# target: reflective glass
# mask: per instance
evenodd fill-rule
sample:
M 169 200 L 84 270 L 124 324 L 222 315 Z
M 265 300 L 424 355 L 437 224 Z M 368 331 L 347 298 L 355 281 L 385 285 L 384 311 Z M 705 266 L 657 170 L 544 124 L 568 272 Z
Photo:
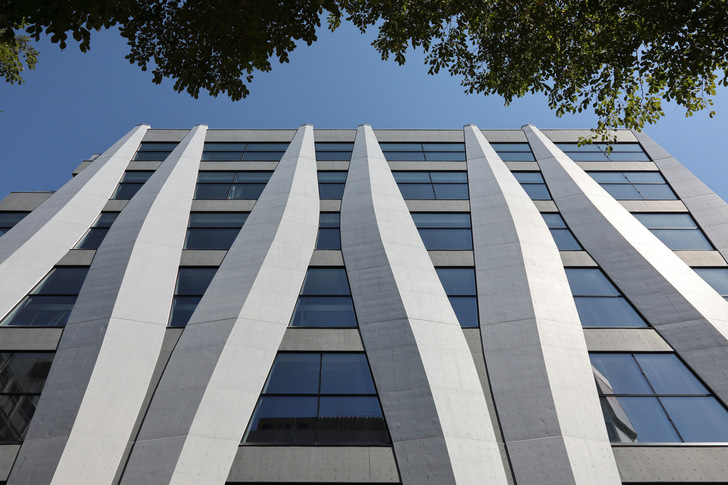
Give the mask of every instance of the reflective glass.
M 380 143 L 380 147 L 382 151 L 422 151 L 422 143 Z
M 347 151 L 351 152 L 353 150 L 354 144 L 352 141 L 351 143 L 345 142 L 315 142 L 315 151 L 325 151 L 334 152 Z
M 86 233 L 76 245 L 73 249 L 98 249 L 101 243 L 107 234 L 109 229 L 105 227 L 101 228 L 93 228 L 89 229 Z
M 511 161 L 515 162 L 530 161 L 535 161 L 533 154 L 529 152 L 528 153 L 522 152 L 498 152 L 498 154 L 503 161 Z
M 349 287 L 345 269 L 343 268 L 310 268 L 307 273 L 301 292 L 302 295 L 350 295 Z
M 172 152 L 178 145 L 178 143 L 168 142 L 142 142 L 139 147 L 138 151 L 167 151 Z
M 376 392 L 365 354 L 360 353 L 323 353 L 322 358 L 320 394 L 375 394 Z
M 728 268 L 693 268 L 696 273 L 700 276 L 720 294 L 723 295 L 728 295 Z
M 7 443 L 19 443 L 23 441 L 38 403 L 39 395 L 30 395 L 0 394 L 0 413 L 7 418 L 0 422 L 0 442 Z
M 236 172 L 228 172 L 210 171 L 208 172 L 199 172 L 198 177 L 198 183 L 232 183 L 235 178 Z
M 190 215 L 189 227 L 196 228 L 238 228 L 242 227 L 249 214 L 244 212 L 192 212 Z
M 350 296 L 300 296 L 296 305 L 290 325 L 296 327 L 356 327 L 357 323 L 352 301 Z
M 580 147 L 577 143 L 569 142 L 563 142 L 554 144 L 563 151 L 593 152 L 600 152 L 603 150 L 596 144 L 585 144 Z
M 115 200 L 130 200 L 141 188 L 144 184 L 130 183 L 122 183 L 124 184 L 119 184 L 117 188 L 111 198 Z
M 318 397 L 294 396 L 261 396 L 243 440 L 245 442 L 300 444 L 309 445 L 315 442 L 317 408 Z
M 0 322 L 0 325 L 15 326 L 47 326 L 60 327 L 65 326 L 78 296 L 62 296 L 30 295 L 23 300 L 19 305 Z
M 365 444 L 386 443 L 390 442 L 379 403 L 377 397 L 351 396 L 338 396 L 334 397 L 321 397 L 319 408 L 318 433 L 317 442 L 331 444 L 336 443 Z
M 195 199 L 210 200 L 226 200 L 230 191 L 230 184 L 199 184 L 196 186 Z
M 623 172 L 623 174 L 631 183 L 640 184 L 666 184 L 667 182 L 663 177 L 660 172 Z
M 217 268 L 201 267 L 182 267 L 179 270 L 175 295 L 203 295 L 216 273 Z
M 660 229 L 683 228 L 688 229 L 697 228 L 697 226 L 689 214 L 685 213 L 633 213 L 634 218 L 635 217 L 649 229 Z
M 211 152 L 203 152 L 201 160 L 204 161 L 239 161 L 242 159 L 243 153 L 242 151 L 215 151 Z
M 451 305 L 457 317 L 461 327 L 468 328 L 479 327 L 477 298 L 474 296 L 453 296 L 448 297 Z
M 419 151 L 415 152 L 395 151 L 384 151 L 383 153 L 387 161 L 425 161 L 425 156 L 424 152 Z
M 169 326 L 174 327 L 185 327 L 194 312 L 202 297 L 196 296 L 174 296 L 170 317 Z
M 316 151 L 316 161 L 349 161 L 351 157 L 352 153 L 351 151 Z
M 321 200 L 338 200 L 342 198 L 345 186 L 346 185 L 342 183 L 338 184 L 327 183 L 323 184 L 319 184 L 319 192 Z
M 429 173 L 433 183 L 450 184 L 467 184 L 467 172 L 446 172 L 434 171 Z
M 244 151 L 246 147 L 246 143 L 238 143 L 216 142 L 205 142 L 203 150 L 205 152 L 210 152 L 217 151 L 219 152 Z
M 421 229 L 428 228 L 471 228 L 470 213 L 412 213 L 411 215 L 417 228 Z
M 643 197 L 648 200 L 676 200 L 677 197 L 668 185 L 651 185 L 639 184 L 634 186 L 640 192 Z
M 614 151 L 608 155 L 608 160 L 613 161 L 650 161 L 650 158 L 644 153 L 625 152 L 623 153 Z
M 522 184 L 528 184 L 539 183 L 543 184 L 545 182 L 540 172 L 522 172 L 518 171 L 516 172 L 512 172 L 517 181 Z
M 619 185 L 609 184 L 601 185 L 610 195 L 616 199 L 621 200 L 640 200 L 644 199 L 644 198 L 633 185 L 627 184 Z
M 427 250 L 473 250 L 471 229 L 419 229 L 420 236 Z
M 587 297 L 581 296 L 574 298 L 582 326 L 587 327 L 645 327 L 647 325 L 639 315 L 625 299 L 621 297 Z
M 529 197 L 533 200 L 547 200 L 552 199 L 545 185 L 541 184 L 523 184 L 522 186 L 525 191 Z
M 607 401 L 603 399 L 602 403 L 609 402 L 612 408 L 610 412 L 613 416 L 623 416 L 622 426 L 628 431 L 620 438 L 614 438 L 615 430 L 610 430 L 610 438 L 615 442 L 635 442 L 648 443 L 671 442 L 680 442 L 679 438 L 659 403 L 656 397 L 612 397 Z M 611 423 L 606 411 L 605 416 L 608 426 L 614 426 L 613 418 Z
M 30 352 L 26 353 L 20 352 L 4 352 L 0 354 L 0 389 L 5 393 L 40 393 L 50 370 L 54 355 L 52 352 Z
M 280 161 L 285 153 L 284 151 L 251 151 L 251 148 L 249 144 L 248 150 L 243 154 L 243 161 Z
M 318 179 L 319 183 L 345 183 L 347 176 L 347 171 L 328 171 L 330 172 L 322 171 L 318 171 Z
M 336 212 L 322 212 L 320 214 L 319 227 L 335 228 L 339 228 L 340 218 L 340 214 Z
M 414 184 L 410 183 L 408 184 L 399 184 L 398 186 L 403 198 L 407 200 L 431 200 L 436 198 L 432 184 Z
M 591 353 L 590 358 L 592 365 L 601 376 L 596 375 L 598 383 L 603 384 L 599 386 L 602 392 L 606 394 L 640 394 L 651 395 L 652 391 L 632 355 L 628 353 Z
M 728 411 L 713 397 L 661 397 L 660 399 L 672 421 L 685 442 L 728 442 Z
M 552 229 L 562 229 L 560 228 L 566 229 L 567 227 L 565 223 L 560 214 L 556 213 L 540 213 L 546 222 L 548 227 Z
M 191 228 L 187 230 L 187 235 L 184 248 L 191 250 L 226 250 L 230 249 L 240 230 L 239 228 Z
M 0 212 L 0 227 L 11 227 L 15 225 L 26 216 L 30 213 L 28 212 L 19 212 Z
M 237 183 L 249 183 L 264 184 L 268 182 L 272 176 L 272 172 L 246 171 L 242 172 L 238 172 L 235 177 L 234 182 Z
M 233 184 L 230 192 L 229 199 L 238 200 L 255 200 L 259 198 L 267 184 L 261 184 L 243 183 L 241 184 Z
M 464 152 L 455 152 L 433 151 L 425 151 L 425 160 L 430 161 L 465 161 L 466 157 Z
M 263 394 L 319 394 L 319 379 L 321 364 L 321 354 L 315 353 L 279 353 L 276 358 L 267 381 L 263 390 Z
M 619 143 L 611 144 L 612 153 L 625 152 L 642 152 L 641 144 L 637 143 L 633 143 L 625 142 L 623 143 Z M 604 150 L 608 145 L 600 143 L 598 145 L 600 149 Z
M 468 184 L 433 184 L 435 193 L 435 198 L 441 200 L 465 200 L 469 199 Z
M 129 172 L 125 172 L 120 182 L 129 183 L 143 183 L 147 181 L 151 177 L 154 172 L 150 171 L 131 171 Z
M 102 212 L 95 222 L 92 227 L 97 227 L 101 228 L 105 227 L 107 228 L 111 226 L 118 216 L 120 214 L 117 212 Z
M 658 394 L 709 394 L 709 392 L 698 380 L 692 373 L 674 354 L 652 353 L 639 353 L 634 354 L 636 359 L 654 390 Z
M 82 286 L 89 269 L 88 267 L 56 267 L 31 291 L 31 294 L 60 295 L 78 295 Z
M 585 295 L 590 296 L 597 295 L 604 296 L 611 295 L 616 296 L 620 294 L 619 292 L 599 269 L 593 268 L 566 268 L 565 270 L 573 295 L 578 296 Z
M 340 233 L 339 227 L 335 228 L 319 228 L 316 246 L 317 250 L 341 250 Z
M 506 143 L 494 142 L 490 144 L 497 152 L 502 151 L 527 152 L 530 152 L 530 145 L 527 143 Z
M 410 171 L 402 171 L 398 172 L 396 171 L 392 172 L 396 182 L 399 184 L 402 183 L 418 183 L 427 184 L 431 183 L 430 172 Z
M 465 147 L 464 143 L 434 143 L 426 142 L 422 143 L 423 151 L 430 151 L 453 152 L 465 152 Z
M 255 142 L 251 142 L 247 144 L 247 151 L 267 151 L 276 152 L 281 151 L 285 152 L 290 144 L 288 143 L 275 143 Z
M 673 250 L 711 250 L 714 248 L 700 230 L 666 229 L 659 229 L 657 230 L 652 230 L 653 234 L 665 244 L 669 248 Z
M 437 274 L 447 295 L 451 296 L 476 295 L 476 285 L 474 268 L 436 268 Z
M 172 151 L 154 151 L 152 152 L 137 152 L 133 160 L 136 161 L 163 161 Z
M 604 153 L 600 151 L 594 152 L 572 152 L 566 153 L 568 157 L 574 161 L 582 161 L 586 162 L 593 161 L 605 162 L 610 160 Z
M 601 183 L 625 184 L 629 183 L 629 181 L 623 172 L 616 172 L 609 171 L 605 172 L 587 172 L 596 182 Z
M 582 249 L 579 243 L 568 229 L 551 229 L 551 234 L 556 244 L 558 249 L 562 251 L 573 250 L 580 250 Z

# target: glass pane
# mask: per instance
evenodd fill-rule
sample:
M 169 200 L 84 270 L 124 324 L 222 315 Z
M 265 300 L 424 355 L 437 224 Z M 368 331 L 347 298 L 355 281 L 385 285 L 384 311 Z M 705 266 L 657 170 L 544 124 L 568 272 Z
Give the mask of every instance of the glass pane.
M 468 328 L 478 327 L 479 323 L 478 318 L 478 313 L 477 298 L 474 296 L 469 296 L 465 297 L 449 297 L 450 303 L 457 317 L 461 327 Z
M 315 433 L 318 398 L 298 396 L 294 397 L 274 396 L 261 396 L 248 428 L 243 438 L 243 442 L 254 443 L 278 443 L 312 445 L 315 441 Z
M 392 172 L 396 182 L 399 183 L 422 183 L 427 184 L 431 183 L 430 172 L 423 172 L 407 171 L 405 172 Z
M 178 143 L 168 142 L 142 142 L 139 147 L 138 151 L 173 151 L 178 145 Z
M 356 353 L 324 353 L 323 356 L 321 372 L 321 394 L 376 394 L 376 392 L 367 360 L 364 354 Z
M 417 227 L 421 229 L 426 228 L 471 228 L 470 213 L 412 213 L 411 215 Z
M 596 161 L 600 162 L 611 161 L 605 154 L 600 151 L 595 152 L 571 152 L 566 154 L 574 161 L 586 161 L 584 162 L 592 161 Z
M 533 154 L 529 152 L 498 152 L 498 154 L 503 161 L 512 161 L 516 162 L 529 161 L 535 161 Z
M 602 399 L 602 407 L 611 441 L 624 443 L 637 442 L 645 443 L 650 442 L 681 442 L 656 398 L 652 397 L 611 397 Z
M 540 172 L 513 172 L 514 176 L 519 183 L 545 183 L 545 182 Z
M 466 156 L 464 152 L 455 152 L 433 151 L 425 151 L 425 159 L 428 161 L 466 161 Z
M 611 145 L 612 153 L 623 152 L 642 152 L 641 144 L 635 143 L 624 142 L 622 143 L 616 143 Z M 606 148 L 606 144 L 599 143 L 598 145 L 602 150 Z
M 539 184 L 524 184 L 522 186 L 529 197 L 533 200 L 547 200 L 552 199 L 545 185 Z
M 318 442 L 328 444 L 340 443 L 361 444 L 390 443 L 389 438 L 377 397 L 351 397 L 337 396 L 335 397 L 321 397 L 320 402 L 318 429 Z
M 154 172 L 152 171 L 131 171 L 129 172 L 125 172 L 120 182 L 129 183 L 144 183 L 151 177 Z
M 352 153 L 351 151 L 316 151 L 316 157 L 317 161 L 349 161 L 351 157 Z
M 643 197 L 634 186 L 627 184 L 619 185 L 605 184 L 601 186 L 615 199 L 622 200 L 642 200 Z
M 567 228 L 565 223 L 560 214 L 556 213 L 541 213 L 542 216 L 547 224 L 548 228 L 554 229 Z
M 430 172 L 431 178 L 433 183 L 459 183 L 467 184 L 467 172 L 444 172 L 434 171 Z
M 319 184 L 319 192 L 321 200 L 338 200 L 342 198 L 345 186 L 343 183 L 339 184 L 326 183 L 324 184 Z
M 251 151 L 251 147 L 249 144 L 247 151 L 243 155 L 243 161 L 280 161 L 286 151 Z
M 174 296 L 170 317 L 169 326 L 174 327 L 185 327 L 194 312 L 202 297 L 194 296 Z
M 9 443 L 17 443 L 22 442 L 25 436 L 31 420 L 33 416 L 39 399 L 39 395 L 14 395 L 0 395 L 0 413 L 7 417 L 0 422 L 0 442 Z
M 637 190 L 641 193 L 644 198 L 648 200 L 676 200 L 677 197 L 668 185 L 647 185 L 641 184 L 635 186 Z
M 650 161 L 650 158 L 646 154 L 642 153 L 627 153 L 613 152 L 607 156 L 610 161 Z
M 451 296 L 476 295 L 476 285 L 474 268 L 435 268 L 438 275 L 447 295 Z
M 0 388 L 6 393 L 40 393 L 42 390 L 53 360 L 54 353 L 48 352 L 36 352 L 34 353 L 0 353 Z
M 274 152 L 281 151 L 285 152 L 290 144 L 288 143 L 271 143 L 255 142 L 251 142 L 247 144 L 247 151 L 272 151 Z
M 579 243 L 568 229 L 551 229 L 551 234 L 556 244 L 558 249 L 562 251 L 573 250 L 580 250 L 582 249 Z
M 203 152 L 201 160 L 204 161 L 240 161 L 243 155 L 243 151 L 214 151 L 212 152 Z
M 120 214 L 117 212 L 102 212 L 95 222 L 92 227 L 103 228 L 107 228 L 111 226 L 118 216 Z
M 592 365 L 596 371 L 595 374 L 599 389 L 602 394 L 644 394 L 648 395 L 653 394 L 639 367 L 630 353 L 590 353 L 590 358 Z
M 502 151 L 525 152 L 530 152 L 530 145 L 527 143 L 501 143 L 495 142 L 490 145 L 498 152 Z
M 433 143 L 428 142 L 422 143 L 423 151 L 432 151 L 455 152 L 465 152 L 465 147 L 464 143 L 460 143 L 456 142 L 452 143 Z
M 189 227 L 198 228 L 241 228 L 250 213 L 238 212 L 230 212 L 218 213 L 212 212 L 208 213 L 204 212 L 192 212 L 190 215 Z
M 344 268 L 310 268 L 307 273 L 301 292 L 302 295 L 349 295 L 350 293 L 346 272 Z
M 693 268 L 696 273 L 700 276 L 720 294 L 723 295 L 728 295 L 728 268 Z
M 347 151 L 352 152 L 354 145 L 354 143 L 342 142 L 315 142 L 315 151 L 331 151 L 336 152 L 343 151 Z
M 431 184 L 410 184 L 399 184 L 398 186 L 404 199 L 409 200 L 430 200 L 435 199 L 435 196 L 433 188 Z
M 647 325 L 639 315 L 625 299 L 621 297 L 582 297 L 574 297 L 580 319 L 583 327 L 645 327 Z
M 270 179 L 272 175 L 272 172 L 246 171 L 242 172 L 238 172 L 235 177 L 234 182 L 237 183 L 267 183 Z
M 67 322 L 76 300 L 77 296 L 58 296 L 30 295 L 23 300 L 0 324 L 10 326 L 49 326 L 60 327 L 64 326 Z
M 624 172 L 625 177 L 632 183 L 645 184 L 666 184 L 666 181 L 663 177 L 660 172 Z
M 470 229 L 419 229 L 420 236 L 427 250 L 472 250 L 472 235 Z
M 0 227 L 11 227 L 15 225 L 26 216 L 30 213 L 28 212 L 0 212 Z
M 647 353 L 637 353 L 635 357 L 651 385 L 657 394 L 710 394 L 708 390 L 704 387 L 686 366 L 673 354 Z
M 321 354 L 315 353 L 280 353 L 276 357 L 269 376 L 263 390 L 263 394 L 319 394 L 319 378 L 321 366 Z
M 649 229 L 659 229 L 682 228 L 690 229 L 697 228 L 697 226 L 689 214 L 685 213 L 633 213 L 633 215 Z
M 318 179 L 319 183 L 343 183 L 346 181 L 347 173 L 346 171 L 332 171 L 328 172 L 324 171 L 318 171 Z
M 357 323 L 352 301 L 350 296 L 333 297 L 309 296 L 301 296 L 298 300 L 290 325 L 296 327 L 356 327 Z
M 209 172 L 199 172 L 198 177 L 198 183 L 229 183 L 233 182 L 235 176 L 235 172 L 225 172 L 211 171 Z
M 226 200 L 230 191 L 230 184 L 199 184 L 196 186 L 195 199 L 210 200 Z
M 240 200 L 255 200 L 259 198 L 267 184 L 260 184 L 244 183 L 242 184 L 233 184 L 230 192 L 229 199 Z
M 425 161 L 425 154 L 420 151 L 416 152 L 394 151 L 383 151 L 386 160 L 391 161 Z
M 179 270 L 175 294 L 178 295 L 203 295 L 216 273 L 217 268 L 197 267 L 190 267 L 186 268 L 182 267 Z
M 238 151 L 243 152 L 246 147 L 246 143 L 230 143 L 206 142 L 203 147 L 204 152 L 219 151 L 223 152 Z
M 122 183 L 124 184 L 119 184 L 111 199 L 118 200 L 130 200 L 141 188 L 144 184 L 130 183 Z
M 629 183 L 629 181 L 623 172 L 587 172 L 596 182 L 600 183 L 624 184 Z
M 81 239 L 76 245 L 73 249 L 98 249 L 101 243 L 107 234 L 109 229 L 104 227 L 105 228 L 91 228 Z
M 316 250 L 341 250 L 340 236 L 339 228 L 320 228 L 318 232 L 318 236 L 316 246 Z
M 576 143 L 570 143 L 565 142 L 561 143 L 555 143 L 556 146 L 563 151 L 593 152 L 600 152 L 603 150 L 596 144 L 587 144 L 580 146 Z
M 382 151 L 422 151 L 422 143 L 395 143 L 397 142 L 389 143 L 384 142 L 379 144 Z
M 465 200 L 469 199 L 468 184 L 434 184 L 435 195 L 436 199 L 445 200 Z
M 56 267 L 31 291 L 31 294 L 78 295 L 82 286 L 89 269 L 88 267 Z
M 192 228 L 187 230 L 187 236 L 184 249 L 195 250 L 226 250 L 230 249 L 240 230 L 239 228 Z
M 616 296 L 620 294 L 619 292 L 599 269 L 593 268 L 566 268 L 565 270 L 573 295 L 578 296 L 588 295 L 586 296 L 597 295 L 603 296 L 612 295 Z
M 320 213 L 320 217 L 319 224 L 320 227 L 335 228 L 339 228 L 340 218 L 340 214 L 336 212 L 324 212 Z
M 713 397 L 662 397 L 660 400 L 685 442 L 728 442 L 728 413 L 722 405 Z
M 700 230 L 696 229 L 691 230 L 675 229 L 661 229 L 651 231 L 659 239 L 669 248 L 673 250 L 712 250 L 713 247 Z
M 163 161 L 172 151 L 156 151 L 154 152 L 137 152 L 133 160 L 136 161 Z

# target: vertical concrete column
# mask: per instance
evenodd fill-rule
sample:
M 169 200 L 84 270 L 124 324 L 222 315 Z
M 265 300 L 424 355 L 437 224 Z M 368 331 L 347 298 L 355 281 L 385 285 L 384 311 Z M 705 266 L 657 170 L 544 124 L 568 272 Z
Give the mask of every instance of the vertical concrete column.
M 341 210 L 342 249 L 361 334 L 392 439 L 403 485 L 442 484 L 506 483 L 506 476 L 490 419 L 486 402 L 468 346 L 458 322 L 372 130 L 368 125 L 358 128 Z
M 525 125 L 523 129 L 527 137 L 555 203 L 565 221 L 587 251 L 649 322 L 695 372 L 700 376 L 724 403 L 728 405 L 728 303 L 689 267 L 603 189 L 587 174 L 565 155 L 533 125 Z
M 313 131 L 313 126 L 305 125 L 299 129 L 181 336 L 173 352 L 153 398 L 122 478 L 124 484 L 224 484 L 290 319 L 313 251 L 318 229 L 319 203 Z
M 526 193 L 475 125 L 464 127 L 466 147 L 476 275 L 480 313 L 480 328 L 485 358 L 498 414 L 517 484 L 621 484 L 620 479 L 603 420 L 582 328 L 558 250 L 542 217 Z
M 72 179 L 0 239 L 0 318 L 5 315 L 24 297 L 77 242 L 95 220 L 113 192 L 149 126 L 138 125 L 99 157 L 85 170 Z
M 633 132 L 645 151 L 655 163 L 676 194 L 689 210 L 692 216 L 726 261 L 728 261 L 728 204 L 717 195 L 706 185 L 647 135 L 641 132 Z
M 27 436 L 11 474 L 10 481 L 17 484 L 35 484 L 42 483 L 111 484 L 118 472 L 130 443 L 131 434 L 149 385 L 162 343 L 171 303 L 206 131 L 206 126 L 198 126 L 190 132 L 122 211 L 98 250 L 59 344 L 54 362 Z

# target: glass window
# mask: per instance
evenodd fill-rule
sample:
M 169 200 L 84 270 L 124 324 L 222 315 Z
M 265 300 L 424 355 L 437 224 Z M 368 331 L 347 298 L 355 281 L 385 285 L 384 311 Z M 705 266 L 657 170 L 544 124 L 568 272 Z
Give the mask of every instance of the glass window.
M 503 161 L 536 161 L 531 151 L 530 146 L 527 142 L 522 143 L 491 143 L 491 145 Z
M 470 217 L 469 213 L 411 213 L 412 216 L 421 238 L 427 250 L 472 250 L 472 235 L 470 227 Z
M 591 161 L 650 161 L 650 159 L 642 149 L 639 143 L 615 143 L 610 145 L 611 152 L 606 154 L 607 145 L 603 143 L 597 143 L 587 144 L 580 146 L 576 143 L 556 143 L 556 146 L 574 161 L 582 161 L 586 162 Z
M 728 442 L 728 412 L 699 381 L 694 375 L 674 354 L 658 353 L 592 353 L 590 355 L 610 440 L 617 443 L 682 442 Z
M 320 214 L 320 218 L 318 234 L 316 245 L 316 250 L 340 250 L 341 248 L 339 223 L 340 223 L 340 213 L 329 213 L 325 212 Z
M 289 326 L 300 327 L 356 327 L 357 323 L 345 268 L 327 267 L 325 268 L 309 268 Z
M 169 326 L 174 327 L 185 327 L 217 271 L 217 267 L 180 267 L 177 280 L 169 322 Z
M 645 327 L 646 323 L 619 291 L 607 278 L 599 268 L 565 268 L 566 273 L 582 325 L 586 327 Z
M 389 161 L 464 161 L 466 160 L 464 143 L 379 143 L 385 157 Z
M 0 212 L 0 237 L 8 231 L 24 218 L 30 212 L 9 211 L 4 212 Z
M 83 237 L 79 241 L 73 249 L 98 249 L 101 243 L 106 236 L 109 229 L 118 216 L 119 212 L 102 212 Z
M 114 193 L 111 198 L 117 200 L 129 200 L 137 193 L 154 172 L 152 171 L 129 171 L 124 174 Z
M 728 296 L 728 268 L 693 268 L 694 271 L 700 276 L 720 294 L 725 297 Z
M 438 276 L 461 326 L 465 328 L 479 327 L 478 317 L 477 291 L 474 268 L 467 268 L 445 267 L 436 269 Z
M 88 271 L 88 267 L 56 267 L 49 272 L 31 292 L 1 321 L 0 325 L 13 326 L 45 326 L 60 327 L 65 326 L 75 303 Z
M 19 443 L 23 441 L 37 405 L 42 390 L 50 370 L 54 354 L 50 352 L 1 352 L 0 357 L 0 384 L 2 391 L 0 395 L 0 411 L 3 417 L 0 421 L 0 443 Z
M 353 149 L 354 143 L 349 143 L 341 142 L 337 143 L 321 142 L 315 142 L 316 157 L 317 161 L 350 161 Z
M 633 215 L 641 222 L 659 239 L 669 248 L 673 250 L 713 250 L 712 246 L 690 215 L 686 213 L 634 213 Z
M 393 172 L 394 177 L 397 182 L 404 199 L 429 199 L 452 200 L 467 200 L 469 196 L 468 193 L 467 176 L 467 172 Z
M 243 438 L 243 443 L 324 445 L 337 444 L 366 445 L 390 444 L 389 437 L 366 357 L 363 353 L 278 353 L 253 415 Z
M 567 226 L 560 214 L 556 213 L 541 213 L 559 250 L 563 251 L 570 250 L 582 250 L 582 248 Z
M 178 143 L 174 142 L 142 142 L 138 150 L 133 159 L 135 161 L 160 161 L 165 160 L 170 153 L 177 147 Z
M 616 199 L 623 200 L 672 200 L 677 199 L 677 197 L 659 172 L 586 172 L 596 181 L 611 195 Z
M 190 219 L 184 249 L 209 250 L 227 250 L 231 247 L 246 219 L 249 213 L 239 212 L 194 212 L 190 214 Z
M 513 172 L 514 176 L 521 185 L 532 200 L 550 200 L 551 197 L 544 180 L 540 172 Z
M 288 143 L 269 143 L 217 142 L 205 142 L 202 158 L 203 161 L 280 161 L 288 146 Z
M 348 172 L 342 171 L 319 171 L 318 174 L 319 192 L 321 200 L 338 200 L 342 198 L 345 186 L 345 183 Z
M 273 172 L 265 171 L 245 171 L 243 172 L 199 172 L 195 195 L 195 199 L 216 200 L 255 200 L 259 198 Z

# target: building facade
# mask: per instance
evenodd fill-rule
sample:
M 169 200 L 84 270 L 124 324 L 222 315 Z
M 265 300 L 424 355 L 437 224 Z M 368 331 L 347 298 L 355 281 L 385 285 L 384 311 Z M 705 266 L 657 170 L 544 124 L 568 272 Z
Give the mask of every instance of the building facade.
M 581 484 L 728 483 L 728 206 L 648 136 L 620 130 L 612 147 L 576 144 L 584 130 L 481 130 L 471 124 L 460 130 L 317 130 L 307 124 L 296 130 L 163 130 L 140 124 L 102 154 L 81 163 L 68 183 L 54 193 L 13 193 L 0 203 L 0 344 L 3 388 L 0 392 L 0 480 L 12 484 L 261 484 L 265 483 L 454 484 Z

